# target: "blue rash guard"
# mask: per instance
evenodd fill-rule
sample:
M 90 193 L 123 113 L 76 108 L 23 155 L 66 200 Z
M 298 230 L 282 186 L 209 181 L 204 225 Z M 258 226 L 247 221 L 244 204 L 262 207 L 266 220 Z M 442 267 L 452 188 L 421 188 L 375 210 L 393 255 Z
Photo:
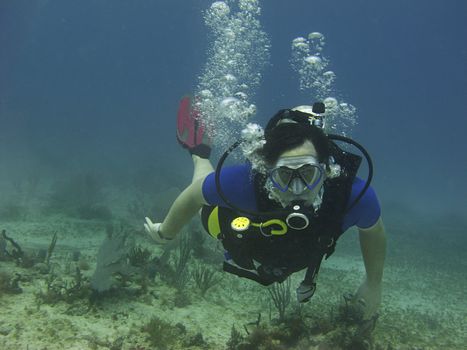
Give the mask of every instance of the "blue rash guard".
M 256 211 L 257 209 L 253 179 L 251 175 L 251 166 L 247 164 L 231 166 L 222 168 L 220 179 L 222 191 L 229 200 L 235 205 L 241 208 L 252 211 Z M 379 218 L 381 213 L 380 205 L 374 190 L 371 185 L 361 199 L 344 217 L 342 229 L 344 231 L 353 226 L 364 229 L 373 226 Z M 202 189 L 204 198 L 209 205 L 227 206 L 218 194 L 215 183 L 215 172 L 206 177 Z M 353 183 L 351 194 L 349 200 L 349 206 L 359 194 L 365 185 L 365 181 L 356 177 Z

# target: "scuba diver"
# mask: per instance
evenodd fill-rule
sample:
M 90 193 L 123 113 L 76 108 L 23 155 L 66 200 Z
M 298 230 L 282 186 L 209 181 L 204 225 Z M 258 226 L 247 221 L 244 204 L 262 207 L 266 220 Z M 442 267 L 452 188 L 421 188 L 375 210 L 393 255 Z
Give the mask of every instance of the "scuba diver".
M 355 300 L 364 301 L 364 317 L 368 319 L 375 316 L 381 300 L 381 288 L 386 246 L 386 241 L 379 202 L 370 184 L 372 173 L 371 159 L 365 149 L 355 141 L 339 135 L 333 135 L 324 133 L 325 115 L 325 105 L 319 102 L 312 105 L 281 110 L 272 117 L 263 132 L 258 125 L 256 129 L 250 125 L 242 133 L 244 137 L 229 148 L 220 159 L 218 166 L 215 170 L 209 160 L 211 150 L 208 135 L 190 98 L 185 96 L 180 103 L 177 122 L 177 138 L 180 144 L 191 153 L 194 165 L 193 181 L 175 200 L 163 222 L 155 223 L 146 217 L 145 229 L 156 243 L 165 243 L 171 240 L 193 216 L 201 210 L 202 225 L 212 237 L 220 240 L 225 250 L 224 271 L 253 280 L 263 285 L 282 282 L 293 273 L 306 270 L 305 277 L 296 290 L 298 302 L 307 302 L 315 292 L 318 272 L 322 261 L 333 253 L 337 240 L 345 231 L 354 226 L 358 227 L 360 246 L 367 275 L 354 296 Z M 250 141 L 248 161 L 243 164 L 223 166 L 225 160 L 234 149 Z M 344 150 L 338 146 L 339 142 L 349 143 L 359 149 L 368 162 L 369 174 L 366 181 L 356 176 L 362 157 Z M 250 136 L 261 131 L 255 142 L 248 140 L 248 128 L 255 129 Z

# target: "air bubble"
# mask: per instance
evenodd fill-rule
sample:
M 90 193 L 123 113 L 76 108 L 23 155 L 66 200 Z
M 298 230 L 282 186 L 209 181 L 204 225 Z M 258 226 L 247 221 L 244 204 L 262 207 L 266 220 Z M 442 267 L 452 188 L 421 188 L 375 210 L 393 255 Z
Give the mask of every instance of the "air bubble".
M 305 60 L 308 64 L 312 65 L 317 66 L 317 67 L 321 65 L 322 61 L 318 56 L 309 56 L 305 58 Z
M 235 76 L 231 74 L 226 74 L 224 77 L 225 81 L 229 82 L 233 83 L 231 82 L 236 82 L 237 80 Z
M 324 99 L 323 102 L 325 104 L 326 110 L 327 111 L 334 109 L 338 107 L 338 103 L 337 99 L 336 99 L 332 97 L 328 97 Z
M 230 12 L 230 7 L 223 1 L 216 1 L 214 2 L 213 2 L 210 8 L 210 11 L 214 12 L 212 13 L 219 17 L 223 17 L 227 16 Z
M 310 101 L 324 101 L 326 108 L 326 131 L 339 132 L 345 134 L 356 122 L 357 117 L 355 107 L 342 101 L 339 102 L 335 95 L 334 83 L 336 79 L 336 74 L 331 70 L 327 69 L 330 62 L 323 53 L 325 42 L 325 38 L 323 34 L 319 32 L 313 32 L 308 35 L 307 40 L 303 37 L 297 37 L 292 40 L 291 46 L 292 50 L 291 65 L 294 71 L 298 74 L 300 90 L 306 92 L 309 96 Z
M 258 19 L 261 11 L 258 0 L 231 0 L 227 1 L 215 1 L 205 13 L 204 19 L 211 32 L 207 62 L 201 75 L 194 95 L 199 96 L 200 106 L 199 111 L 204 123 L 213 129 L 211 133 L 214 144 L 223 147 L 231 144 L 239 135 L 240 131 L 256 111 L 256 107 L 251 101 L 261 80 L 261 72 L 269 60 L 269 40 Z
M 237 98 L 243 100 L 247 100 L 248 96 L 246 93 L 242 92 L 237 92 L 233 95 Z
M 309 40 L 310 39 L 322 39 L 324 38 L 323 34 L 322 34 L 319 32 L 313 32 L 308 35 Z
M 224 109 L 227 108 L 231 107 L 231 106 L 236 104 L 240 101 L 236 98 L 232 97 L 227 97 L 222 100 L 220 104 L 220 107 Z

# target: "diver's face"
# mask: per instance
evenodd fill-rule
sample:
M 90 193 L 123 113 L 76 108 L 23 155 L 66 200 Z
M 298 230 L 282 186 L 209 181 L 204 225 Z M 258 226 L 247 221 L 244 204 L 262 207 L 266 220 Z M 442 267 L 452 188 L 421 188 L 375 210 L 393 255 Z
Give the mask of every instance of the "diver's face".
M 321 189 L 325 176 L 325 170 L 323 165 L 318 163 L 316 150 L 310 141 L 305 141 L 302 145 L 281 154 L 276 163 L 272 165 L 270 169 L 269 178 L 273 186 L 271 189 L 275 198 L 279 198 L 283 205 L 298 200 L 303 200 L 308 203 L 312 203 Z

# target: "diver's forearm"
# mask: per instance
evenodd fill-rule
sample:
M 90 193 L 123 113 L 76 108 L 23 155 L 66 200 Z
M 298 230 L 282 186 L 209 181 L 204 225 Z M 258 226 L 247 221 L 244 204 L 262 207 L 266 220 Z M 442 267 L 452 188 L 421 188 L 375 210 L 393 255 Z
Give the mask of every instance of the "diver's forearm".
M 360 245 L 364 262 L 366 272 L 367 282 L 371 285 L 380 285 L 382 280 L 386 250 L 386 237 L 384 227 L 381 221 L 371 230 L 360 230 Z
M 203 203 L 199 201 L 191 186 L 189 186 L 179 195 L 172 205 L 160 228 L 164 238 L 174 238 L 179 232 L 202 207 Z

